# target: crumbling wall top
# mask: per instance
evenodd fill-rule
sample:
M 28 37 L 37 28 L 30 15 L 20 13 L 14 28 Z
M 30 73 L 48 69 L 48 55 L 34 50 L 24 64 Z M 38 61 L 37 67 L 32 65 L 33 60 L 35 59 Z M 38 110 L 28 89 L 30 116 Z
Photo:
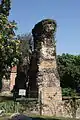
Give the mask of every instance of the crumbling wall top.
M 45 19 L 36 24 L 32 30 L 32 33 L 34 37 L 39 37 L 45 35 L 45 37 L 49 37 L 53 36 L 54 32 L 55 33 L 57 25 L 55 20 L 49 19 Z

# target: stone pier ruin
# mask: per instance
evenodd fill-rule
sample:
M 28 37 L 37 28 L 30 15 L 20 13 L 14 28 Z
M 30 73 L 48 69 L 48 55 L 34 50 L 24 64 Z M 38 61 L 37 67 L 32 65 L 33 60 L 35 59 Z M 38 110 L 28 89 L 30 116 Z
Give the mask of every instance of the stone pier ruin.
M 50 19 L 46 19 L 44 20 L 43 20 L 37 24 L 36 24 L 32 30 L 33 37 L 34 41 L 34 51 L 33 56 L 31 61 L 30 74 L 30 80 L 31 90 L 34 91 L 38 90 L 38 94 L 39 96 L 41 92 L 42 106 L 42 115 L 51 115 L 60 116 L 60 115 L 62 111 L 61 105 L 62 99 L 62 97 L 60 83 L 59 77 L 57 69 L 56 58 L 56 51 L 55 38 L 56 26 L 57 26 L 55 21 Z

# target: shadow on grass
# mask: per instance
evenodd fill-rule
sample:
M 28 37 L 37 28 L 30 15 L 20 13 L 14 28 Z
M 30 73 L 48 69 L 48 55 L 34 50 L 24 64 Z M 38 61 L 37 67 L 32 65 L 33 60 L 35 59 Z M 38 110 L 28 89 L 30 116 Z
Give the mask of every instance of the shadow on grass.
M 21 114 L 21 115 L 18 116 L 17 114 L 17 117 L 14 117 L 10 119 L 10 116 L 8 116 L 0 117 L 0 120 L 78 120 L 80 119 L 67 118 L 58 118 L 60 117 L 56 118 L 58 117 L 53 117 L 41 116 L 37 117 L 37 116 L 32 117 Z

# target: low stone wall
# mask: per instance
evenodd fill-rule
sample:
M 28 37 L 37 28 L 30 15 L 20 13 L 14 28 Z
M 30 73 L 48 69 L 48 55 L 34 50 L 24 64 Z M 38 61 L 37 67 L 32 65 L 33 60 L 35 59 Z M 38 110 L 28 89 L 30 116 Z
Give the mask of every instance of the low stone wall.
M 65 97 L 64 99 L 63 97 L 62 103 L 60 100 L 60 102 L 58 101 L 59 104 L 57 105 L 55 100 L 55 102 L 51 102 L 50 100 L 50 104 L 49 106 L 44 105 L 40 102 L 42 101 L 29 101 L 15 102 L 15 105 L 13 99 L 12 97 L 12 99 L 10 98 L 8 99 L 7 97 L 7 100 L 5 100 L 6 98 L 1 101 L 0 102 L 0 110 L 5 110 L 6 113 L 11 113 L 9 112 L 13 113 L 17 112 L 21 112 L 29 114 L 42 115 L 46 115 L 44 114 L 45 110 L 43 109 L 46 109 L 47 114 L 46 116 L 62 117 L 71 118 L 76 118 L 80 119 L 80 99 L 78 96 L 77 98 Z M 50 105 L 52 105 L 53 106 L 53 110 L 52 107 L 50 109 Z M 1 97 L 0 99 L 2 99 Z
M 77 118 L 79 118 L 80 120 L 80 97 L 64 97 L 62 102 L 64 103 L 62 103 L 63 109 L 63 117 Z

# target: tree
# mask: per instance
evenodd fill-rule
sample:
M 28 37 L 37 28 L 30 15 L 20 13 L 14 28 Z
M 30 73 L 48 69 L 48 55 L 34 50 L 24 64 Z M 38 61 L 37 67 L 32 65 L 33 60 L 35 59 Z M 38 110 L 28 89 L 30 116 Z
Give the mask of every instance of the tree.
M 19 39 L 20 42 L 19 47 L 19 52 L 21 53 L 19 63 L 17 67 L 17 75 L 15 81 L 15 85 L 12 91 L 14 94 L 15 96 L 16 94 L 16 98 L 18 96 L 18 92 L 20 88 L 23 88 L 28 90 L 28 88 L 26 88 L 26 82 L 28 85 L 29 80 L 28 73 L 29 71 L 30 57 L 32 53 L 32 45 L 33 47 L 32 42 L 32 35 L 30 34 L 21 34 L 23 35 L 19 35 L 18 34 L 17 39 Z
M 80 85 L 80 55 L 77 55 L 65 54 L 60 55 L 62 56 L 58 55 L 57 58 L 58 70 L 60 77 L 61 87 L 64 88 L 70 88 L 70 92 L 71 90 L 71 89 L 75 91 L 76 90 L 78 92 L 80 92 L 79 90 L 80 88 L 79 89 Z
M 32 36 L 29 32 L 29 34 L 25 34 L 19 35 L 18 34 L 17 39 L 21 40 L 20 41 L 19 48 L 20 54 L 21 52 L 21 56 L 22 62 L 25 57 L 29 58 L 32 52 L 33 48 L 33 45 Z
M 23 35 L 18 35 L 17 38 L 17 40 L 18 38 L 20 42 L 19 47 L 19 52 L 21 53 L 18 67 L 16 68 L 18 68 L 17 72 L 21 72 L 20 71 L 22 68 L 25 73 L 27 77 L 27 73 L 29 68 L 30 60 L 32 53 L 33 46 L 32 43 L 33 45 L 32 36 L 31 34 L 21 34 Z M 21 65 L 21 69 L 20 67 Z
M 18 63 L 19 59 L 19 50 L 18 52 L 19 46 L 19 42 L 18 40 L 13 37 L 15 37 L 15 33 L 14 30 L 16 29 L 16 25 L 15 21 L 10 22 L 8 19 L 10 9 L 11 5 L 11 1 L 9 0 L 1 0 L 0 7 L 0 82 L 2 79 L 4 75 L 7 79 L 8 75 L 9 72 L 11 67 L 12 67 L 16 64 Z

